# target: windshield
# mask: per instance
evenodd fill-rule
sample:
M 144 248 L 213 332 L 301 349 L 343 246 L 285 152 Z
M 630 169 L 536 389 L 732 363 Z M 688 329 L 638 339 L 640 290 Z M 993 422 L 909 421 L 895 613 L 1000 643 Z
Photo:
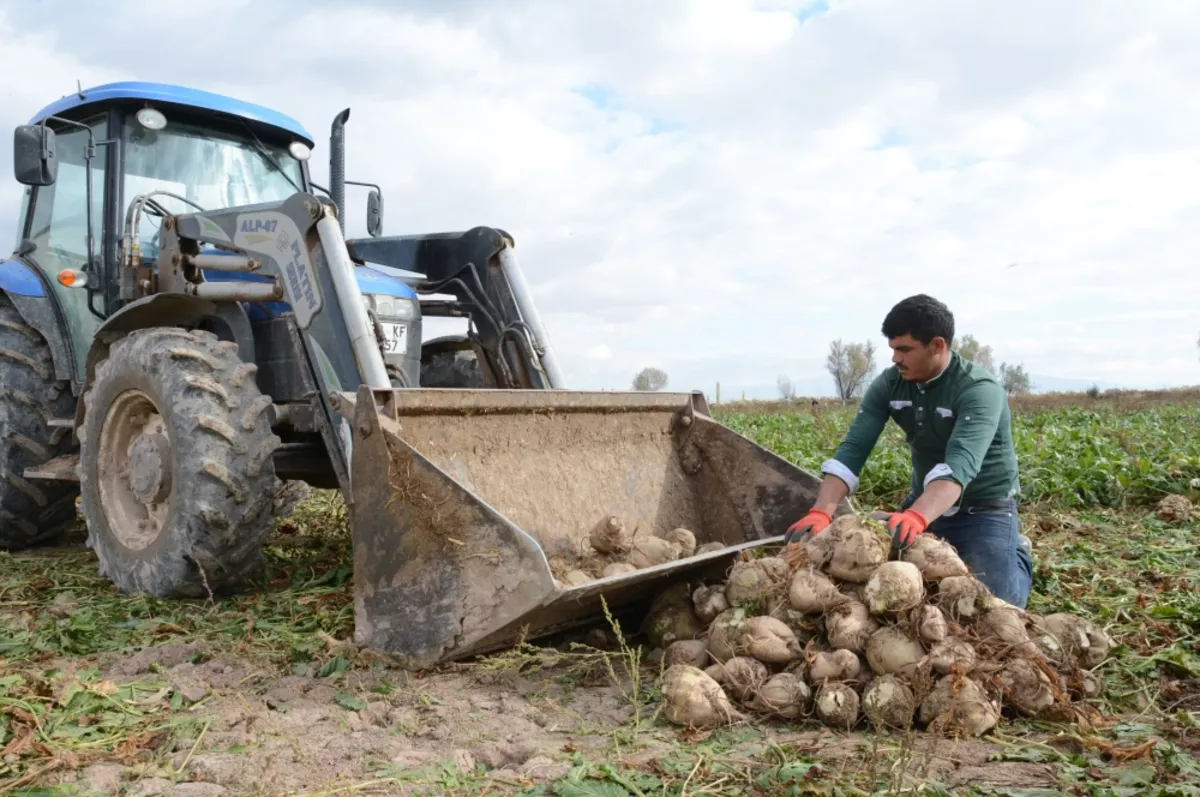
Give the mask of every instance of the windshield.
M 131 119 L 125 130 L 123 198 L 127 208 L 137 195 L 161 189 L 186 198 L 207 210 L 283 200 L 300 190 L 303 184 L 301 166 L 284 148 L 263 140 L 261 146 L 271 157 L 266 157 L 249 131 L 242 137 L 170 120 L 162 131 L 148 131 Z M 156 256 L 159 218 L 143 214 L 140 227 L 140 244 L 147 259 Z M 195 212 L 193 208 L 170 197 L 158 196 L 154 200 L 172 213 Z M 271 162 L 272 158 L 284 172 L 279 171 Z

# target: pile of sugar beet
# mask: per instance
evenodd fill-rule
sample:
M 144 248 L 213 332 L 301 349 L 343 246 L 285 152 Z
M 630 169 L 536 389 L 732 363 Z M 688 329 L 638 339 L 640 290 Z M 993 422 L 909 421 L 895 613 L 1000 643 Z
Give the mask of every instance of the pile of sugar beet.
M 980 735 L 997 726 L 1003 713 L 1062 721 L 1079 718 L 1078 704 L 1099 694 L 1103 685 L 1091 671 L 1106 658 L 1114 642 L 1090 620 L 1068 614 L 1036 615 L 1002 601 L 974 576 L 950 544 L 926 533 L 896 556 L 889 557 L 890 542 L 882 525 L 847 514 L 805 544 L 798 554 L 736 560 L 723 584 L 675 584 L 655 599 L 641 627 L 649 642 L 663 650 L 662 713 L 670 722 L 703 729 L 743 721 L 754 715 L 797 720 L 812 718 L 844 731 L 866 722 L 877 728 L 919 729 L 956 735 Z

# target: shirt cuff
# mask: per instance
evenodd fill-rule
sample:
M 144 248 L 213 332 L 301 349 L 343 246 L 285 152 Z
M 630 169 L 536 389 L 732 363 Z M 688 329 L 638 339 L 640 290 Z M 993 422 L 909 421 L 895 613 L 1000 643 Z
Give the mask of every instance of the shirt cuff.
M 821 469 L 823 473 L 835 476 L 845 482 L 851 495 L 855 493 L 859 485 L 859 479 L 849 468 L 839 461 L 835 459 L 831 459 L 824 462 Z
M 957 480 L 951 468 L 947 465 L 943 463 L 937 465 L 930 469 L 924 480 L 923 485 L 927 488 L 932 481 L 949 477 Z

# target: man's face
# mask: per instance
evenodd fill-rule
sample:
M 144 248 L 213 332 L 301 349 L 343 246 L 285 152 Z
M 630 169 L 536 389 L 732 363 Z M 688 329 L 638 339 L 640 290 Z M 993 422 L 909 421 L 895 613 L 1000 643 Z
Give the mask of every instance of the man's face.
M 944 341 L 940 338 L 936 338 L 928 344 L 924 344 L 909 335 L 889 339 L 889 344 L 893 351 L 892 361 L 905 381 L 927 381 L 937 375 L 941 369 L 940 354 L 945 348 Z

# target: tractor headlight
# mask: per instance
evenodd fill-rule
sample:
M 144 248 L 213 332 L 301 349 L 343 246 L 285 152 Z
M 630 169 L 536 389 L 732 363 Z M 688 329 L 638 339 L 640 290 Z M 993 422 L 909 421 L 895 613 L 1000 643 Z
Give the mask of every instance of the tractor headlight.
M 363 294 L 368 306 L 380 321 L 410 321 L 417 317 L 417 302 L 411 299 L 378 294 Z

